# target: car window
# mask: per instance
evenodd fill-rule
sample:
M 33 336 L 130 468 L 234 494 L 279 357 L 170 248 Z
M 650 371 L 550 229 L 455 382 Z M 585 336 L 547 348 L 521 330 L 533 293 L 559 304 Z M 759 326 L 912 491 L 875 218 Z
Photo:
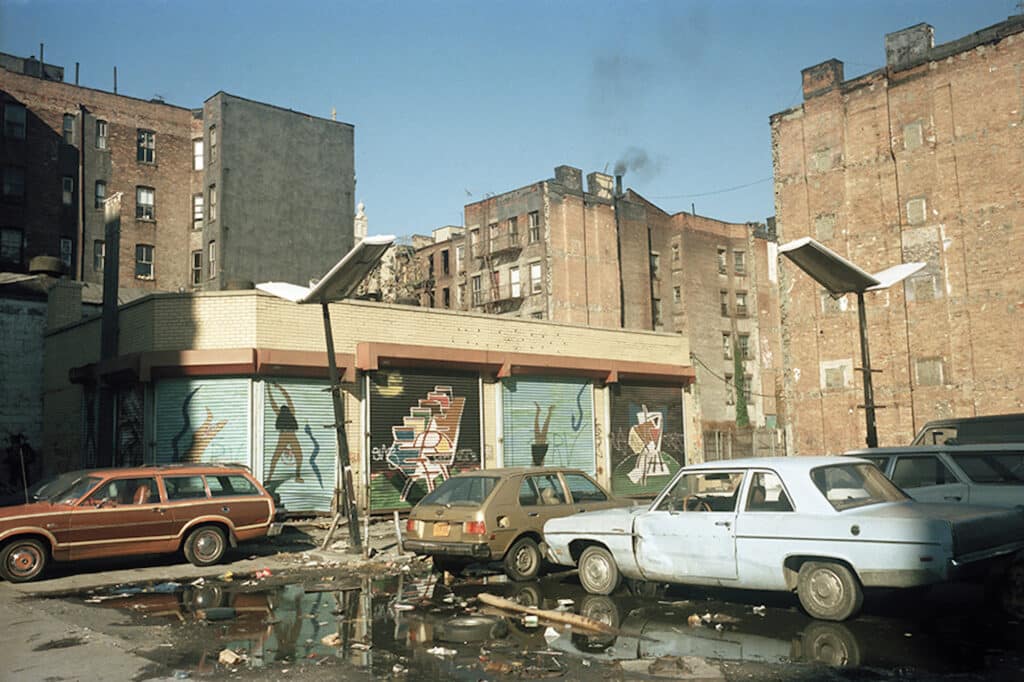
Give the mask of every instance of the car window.
M 945 464 L 937 456 L 897 457 L 891 480 L 897 485 L 903 488 L 919 488 L 960 482 Z
M 951 454 L 952 459 L 967 475 L 973 482 L 981 484 L 1015 484 L 1024 483 L 1024 452 L 1020 451 L 1013 452 L 963 453 Z
M 871 456 L 857 455 L 859 458 L 868 460 L 885 473 L 888 461 L 888 457 Z
M 711 471 L 687 473 L 680 477 L 665 494 L 655 509 L 663 511 L 702 511 L 731 512 L 736 510 L 736 500 L 743 477 L 743 472 L 730 472 Z
M 572 497 L 575 502 L 602 502 L 608 499 L 606 494 L 592 481 L 584 475 L 575 473 L 564 473 L 563 476 L 566 484 Z
M 526 476 L 520 488 L 520 494 L 519 498 L 520 504 L 525 506 L 538 505 L 551 505 L 566 504 L 565 494 L 557 475 L 553 474 Z
M 66 504 L 75 502 L 80 498 L 87 493 L 101 481 L 101 478 L 97 476 L 86 476 L 79 479 L 69 486 L 64 490 L 54 494 L 49 500 L 56 503 L 62 503 Z
M 814 484 L 836 510 L 840 511 L 850 508 L 886 502 L 904 501 L 910 498 L 898 488 L 874 465 L 867 463 L 853 463 L 830 465 L 812 469 L 810 475 Z
M 169 501 L 187 499 L 206 498 L 206 490 L 202 476 L 198 475 L 180 476 L 164 476 L 164 483 Z
M 36 484 L 31 492 L 32 499 L 39 500 L 57 501 L 58 498 L 63 499 L 68 496 L 63 494 L 67 492 L 77 483 L 82 480 L 85 476 L 84 472 L 79 471 L 60 474 Z M 90 485 L 94 485 L 98 479 L 92 477 Z M 87 491 L 82 491 L 78 496 L 82 494 Z
M 91 493 L 83 504 L 87 505 L 122 506 L 160 503 L 160 499 L 155 479 L 151 477 L 115 479 L 109 480 Z
M 754 472 L 748 492 L 745 510 L 753 512 L 792 512 L 793 508 L 778 476 L 773 472 Z
M 259 489 L 249 481 L 245 476 L 237 475 L 207 475 L 206 478 L 212 497 L 246 495 L 261 495 Z
M 474 506 L 482 504 L 491 494 L 496 486 L 498 479 L 490 476 L 461 476 L 454 478 L 448 479 L 421 500 L 420 504 L 431 505 Z

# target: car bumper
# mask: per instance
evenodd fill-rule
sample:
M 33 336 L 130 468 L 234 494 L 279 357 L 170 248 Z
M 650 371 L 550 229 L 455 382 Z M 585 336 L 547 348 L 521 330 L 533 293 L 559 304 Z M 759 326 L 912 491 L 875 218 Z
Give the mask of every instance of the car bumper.
M 431 541 L 408 539 L 403 544 L 405 550 L 413 553 L 434 556 L 446 556 L 470 558 L 480 560 L 491 560 L 491 552 L 489 546 L 485 543 L 466 543 Z

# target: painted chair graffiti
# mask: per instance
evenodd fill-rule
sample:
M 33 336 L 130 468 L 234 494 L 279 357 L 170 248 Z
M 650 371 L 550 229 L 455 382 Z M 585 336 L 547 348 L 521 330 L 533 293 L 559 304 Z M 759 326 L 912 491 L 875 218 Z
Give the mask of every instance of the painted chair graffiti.
M 663 416 L 661 412 L 648 412 L 646 405 L 642 405 L 642 411 L 636 414 L 637 423 L 631 427 L 628 436 L 628 444 L 630 449 L 636 457 L 634 468 L 626 475 L 635 484 L 646 485 L 648 478 L 669 476 L 671 472 L 663 458 L 661 450 L 663 431 L 662 424 Z
M 465 401 L 465 397 L 452 397 L 453 389 L 449 386 L 435 386 L 434 391 L 429 391 L 425 399 L 419 399 L 417 406 L 410 408 L 409 415 L 403 417 L 403 424 L 392 426 L 393 442 L 385 456 L 389 467 L 400 472 L 406 478 L 400 498 L 405 503 L 413 486 L 418 482 L 422 482 L 429 493 L 434 490 L 436 478 L 447 480 L 457 451 L 460 423 Z

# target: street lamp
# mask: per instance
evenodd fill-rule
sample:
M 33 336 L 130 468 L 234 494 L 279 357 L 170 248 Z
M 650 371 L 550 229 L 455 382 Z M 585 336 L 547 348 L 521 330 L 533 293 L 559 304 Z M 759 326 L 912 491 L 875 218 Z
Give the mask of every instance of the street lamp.
M 924 267 L 925 262 L 903 263 L 886 269 L 872 275 L 810 237 L 805 237 L 787 243 L 779 247 L 779 252 L 787 257 L 836 298 L 848 293 L 856 293 L 857 297 L 862 365 L 859 369 L 863 374 L 864 406 L 866 421 L 866 443 L 869 448 L 876 448 L 878 444 L 872 375 L 869 356 L 864 292 L 882 290 L 902 281 Z
M 341 485 L 342 507 L 335 516 L 335 520 L 325 539 L 325 544 L 331 538 L 342 512 L 347 516 L 351 548 L 358 554 L 362 551 L 358 513 L 351 476 L 351 458 L 348 450 L 345 429 L 344 411 L 328 303 L 350 297 L 395 240 L 395 236 L 372 236 L 363 239 L 310 288 L 283 282 L 268 282 L 255 285 L 258 289 L 298 304 L 319 303 L 322 308 L 334 421 L 338 459 L 341 466 Z

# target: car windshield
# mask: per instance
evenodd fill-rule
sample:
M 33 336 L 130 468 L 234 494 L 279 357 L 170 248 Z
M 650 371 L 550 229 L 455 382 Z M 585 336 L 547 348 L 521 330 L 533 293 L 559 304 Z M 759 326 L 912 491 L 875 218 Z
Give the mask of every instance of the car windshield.
M 475 506 L 483 503 L 495 488 L 498 479 L 490 476 L 460 476 L 446 481 L 422 499 L 420 504 L 427 505 L 460 506 Z
M 66 484 L 54 489 L 46 498 L 49 502 L 67 504 L 75 502 L 98 484 L 102 479 L 98 476 L 83 475 L 80 471 L 77 475 L 70 477 Z
M 864 463 L 852 463 L 824 466 L 813 469 L 810 475 L 815 485 L 837 511 L 879 503 L 904 501 L 910 498 L 891 482 L 874 464 Z
M 67 489 L 86 474 L 81 471 L 75 471 L 59 474 L 35 484 L 30 490 L 30 496 L 35 500 L 50 500 L 53 496 L 58 495 Z
M 1024 483 L 1024 452 L 958 453 L 951 455 L 953 459 L 969 477 L 973 482 L 981 484 L 1019 484 Z

